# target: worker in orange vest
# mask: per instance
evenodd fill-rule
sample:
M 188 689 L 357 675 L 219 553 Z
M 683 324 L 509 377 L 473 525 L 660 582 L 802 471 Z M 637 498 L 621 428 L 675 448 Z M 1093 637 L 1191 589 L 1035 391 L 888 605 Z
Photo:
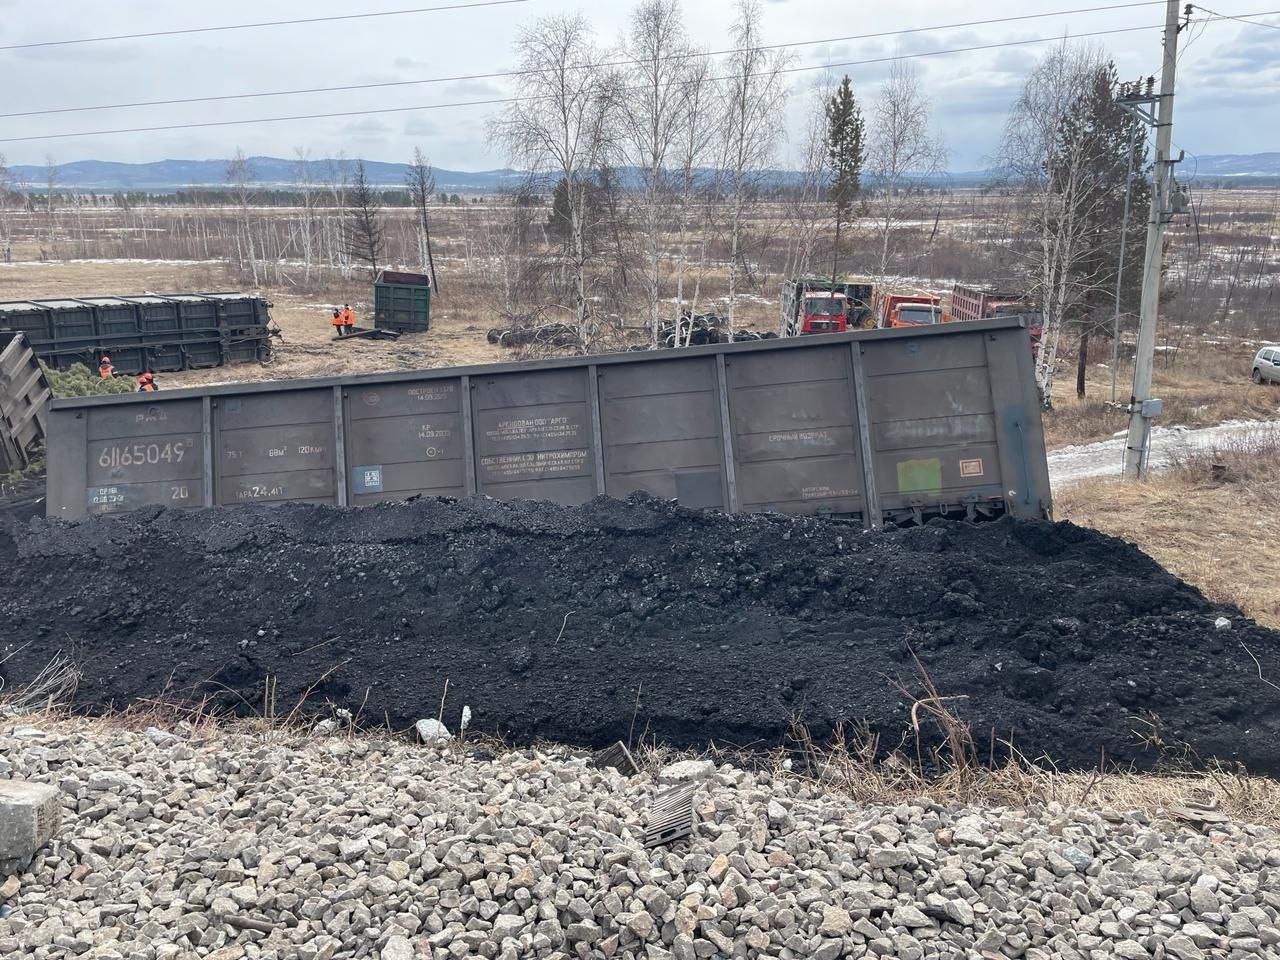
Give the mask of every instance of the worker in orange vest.
M 159 390 L 154 381 L 154 375 L 148 372 L 143 374 L 137 378 L 138 385 L 138 392 L 149 393 Z
M 98 369 L 100 379 L 109 379 L 113 377 L 115 373 L 115 369 L 111 362 L 109 357 L 104 355 L 101 359 Z
M 353 333 L 351 328 L 354 326 L 354 315 L 349 305 L 344 304 L 342 315 L 343 322 L 347 330 L 347 334 Z
M 333 311 L 332 324 L 335 329 L 336 335 L 340 338 L 344 336 L 345 329 L 343 316 L 340 310 L 336 308 Z

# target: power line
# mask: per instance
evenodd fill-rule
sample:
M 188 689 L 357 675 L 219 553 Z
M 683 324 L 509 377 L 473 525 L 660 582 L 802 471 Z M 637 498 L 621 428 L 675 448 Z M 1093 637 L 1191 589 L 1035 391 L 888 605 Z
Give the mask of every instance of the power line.
M 2 138 L 0 143 L 16 143 L 69 138 L 157 132 L 173 130 L 350 117 L 463 107 L 483 106 L 532 101 L 539 97 L 506 97 L 467 101 L 460 101 L 392 108 L 380 108 L 236 120 L 207 121 L 20 137 Z M 1062 41 L 1061 35 L 974 45 L 947 49 L 786 68 L 780 72 L 793 73 L 842 67 L 861 66 L 1042 43 Z M 1074 39 L 1156 29 L 1151 24 L 1137 27 L 1116 28 L 1073 34 Z M 711 81 L 732 79 L 728 77 L 715 77 Z
M 180 29 L 98 37 L 42 41 L 0 46 L 0 51 L 27 49 L 125 40 L 144 39 L 193 34 L 282 26 L 289 26 L 407 15 L 430 12 L 497 6 L 529 2 L 529 0 L 477 0 L 471 2 L 439 6 L 376 12 L 216 26 Z
M 486 80 L 524 76 L 537 71 L 508 70 L 489 73 L 406 80 L 235 94 L 36 110 L 0 114 L 0 120 L 75 112 L 179 105 L 284 96 L 368 90 L 441 83 Z M 1029 20 L 1158 5 L 1163 0 L 1142 0 L 1135 2 L 1087 7 L 1043 13 L 1018 15 L 872 33 L 783 43 L 754 47 L 759 50 L 770 50 L 874 39 L 925 32 L 993 25 Z M 696 51 L 657 58 L 662 61 L 724 55 L 739 52 L 741 47 L 713 51 Z M 627 65 L 636 62 L 631 58 L 589 65 L 593 69 Z M 575 65 L 572 69 L 581 69 L 583 65 Z
M 1218 13 L 1196 3 L 1195 8 L 1210 14 L 1220 19 L 1233 20 L 1250 25 L 1273 29 L 1280 30 L 1280 24 L 1258 22 L 1249 18 L 1275 15 L 1277 11 L 1273 11 L 1253 14 L 1227 15 Z

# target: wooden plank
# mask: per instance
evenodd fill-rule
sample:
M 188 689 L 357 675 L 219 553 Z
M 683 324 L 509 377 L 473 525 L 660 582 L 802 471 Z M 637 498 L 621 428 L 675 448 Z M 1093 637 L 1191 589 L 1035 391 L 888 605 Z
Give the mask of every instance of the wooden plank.
M 692 804 L 696 784 L 685 784 L 671 788 L 656 796 L 650 808 L 649 819 L 645 834 L 645 847 L 650 848 L 667 845 L 692 835 L 694 820 Z
M 626 777 L 635 775 L 639 769 L 626 745 L 620 741 L 596 753 L 593 759 L 593 765 L 599 769 L 613 768 Z
M 354 339 L 360 339 L 397 340 L 401 334 L 397 331 L 383 328 L 370 329 L 358 327 L 352 327 L 348 332 L 341 336 L 335 336 L 330 339 L 334 341 L 344 341 Z

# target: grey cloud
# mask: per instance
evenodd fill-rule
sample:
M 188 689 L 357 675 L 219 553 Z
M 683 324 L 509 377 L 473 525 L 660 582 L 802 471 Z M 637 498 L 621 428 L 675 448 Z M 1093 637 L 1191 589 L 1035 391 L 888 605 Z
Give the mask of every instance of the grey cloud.
M 379 136 L 384 136 L 393 130 L 392 124 L 385 120 L 374 117 L 365 117 L 346 121 L 341 126 L 342 131 L 345 135 L 366 137 Z
M 514 33 L 541 12 L 471 11 L 380 21 L 360 29 L 347 25 L 200 35 L 29 51 L 26 57 L 0 54 L 0 67 L 11 68 L 6 93 L 26 109 L 471 74 L 512 66 Z M 443 167 L 500 167 L 504 161 L 486 140 L 485 120 L 497 107 L 419 111 L 364 117 L 9 144 L 2 147 L 12 162 L 40 162 L 47 151 L 64 160 L 92 157 L 137 161 L 169 156 L 226 156 L 238 140 L 249 154 L 289 155 L 295 145 L 310 147 L 315 156 L 332 155 L 343 148 L 372 157 L 405 155 L 415 141 Z M 1274 68 L 1280 61 L 1280 31 L 1222 22 L 1206 25 L 1179 66 L 1178 140 L 1207 153 L 1276 149 Z M 1003 115 L 1028 71 L 1052 44 L 1044 43 L 914 59 L 933 104 L 933 124 L 949 141 L 956 166 L 993 149 Z M 10 136 L 406 106 L 423 103 L 497 99 L 519 89 L 519 80 L 411 86 L 381 91 L 65 115 L 14 121 Z M 262 0 L 219 0 L 218 4 L 105 3 L 101 0 L 0 0 L 0 44 L 264 19 Z M 796 48 L 799 64 L 815 68 L 788 78 L 796 91 L 787 116 L 806 114 L 824 63 L 869 60 L 882 62 L 830 67 L 833 81 L 848 72 L 865 110 L 870 110 L 893 57 L 1055 34 L 1062 27 L 1047 20 L 1010 25 L 941 30 Z M 766 15 L 770 42 L 882 31 L 952 20 L 1001 15 L 997 0 L 972 0 L 961 10 L 925 0 L 869 5 L 840 0 L 767 0 Z M 683 0 L 685 18 L 696 41 L 714 49 L 725 46 L 735 0 Z M 1153 32 L 1103 38 L 1125 76 L 1148 71 L 1159 61 L 1158 37 Z M 623 29 L 635 0 L 595 0 L 582 6 L 605 42 Z M 348 0 L 307 0 L 308 14 L 347 13 L 355 5 Z M 1028 10 L 1052 9 L 1050 0 L 1037 0 Z
M 944 109 L 947 115 L 970 115 L 989 116 L 994 115 L 1005 116 L 1016 98 L 1018 90 L 1017 86 L 1004 88 L 995 88 L 952 96 L 940 93 L 935 100 L 940 111 Z
M 1253 110 L 1273 107 L 1280 97 L 1280 83 L 1273 83 L 1261 86 L 1243 87 L 1232 85 L 1224 85 L 1217 88 L 1207 88 L 1184 95 L 1182 101 L 1183 108 L 1211 108 L 1217 111 L 1223 110 L 1247 113 Z
M 837 44 L 816 45 L 805 49 L 803 59 L 809 62 L 818 63 L 846 59 L 853 59 L 853 52 L 847 43 L 835 43 Z
M 56 64 L 63 63 L 73 66 L 87 63 L 100 64 L 129 62 L 142 54 L 142 50 L 137 43 L 123 44 L 118 42 L 109 44 L 95 44 L 27 47 L 0 52 L 0 57 L 6 56 L 32 64 Z M 18 38 L 11 38 L 18 42 L 23 42 Z
M 446 84 L 442 86 L 443 94 L 450 99 L 491 99 L 504 96 L 505 92 L 502 88 L 493 82 L 480 80 L 466 80 Z
M 410 137 L 433 137 L 438 136 L 442 129 L 440 125 L 425 118 L 414 118 L 405 122 L 403 129 L 404 135 Z
M 1033 48 L 1007 48 L 995 52 L 993 56 L 985 63 L 986 68 L 993 73 L 1010 74 L 1015 75 L 1019 78 L 1019 82 L 1028 75 L 1039 60 L 1041 55 L 1040 51 Z
M 1216 45 L 1210 57 L 1201 57 L 1196 50 L 1196 37 L 1184 49 L 1183 57 L 1194 57 L 1189 73 L 1215 74 L 1234 67 L 1245 68 L 1273 68 L 1280 59 L 1280 30 L 1272 31 L 1255 27 L 1243 27 L 1230 41 Z

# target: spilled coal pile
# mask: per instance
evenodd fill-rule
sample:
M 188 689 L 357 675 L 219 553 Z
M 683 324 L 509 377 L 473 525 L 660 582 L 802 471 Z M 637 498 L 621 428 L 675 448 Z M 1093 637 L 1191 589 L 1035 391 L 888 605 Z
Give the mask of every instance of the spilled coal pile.
M 437 714 L 447 680 L 446 723 L 469 704 L 473 729 L 522 741 L 546 737 L 589 746 L 640 735 L 681 746 L 771 747 L 785 742 L 795 717 L 821 738 L 839 724 L 866 724 L 884 751 L 903 744 L 913 753 L 912 704 L 929 695 L 923 668 L 945 705 L 970 727 L 982 758 L 1008 749 L 1078 768 L 1111 761 L 1149 767 L 1172 757 L 1240 761 L 1256 772 L 1280 773 L 1280 694 L 1267 680 L 1280 677 L 1280 635 L 1210 602 L 1129 544 L 1070 524 L 1003 521 L 976 526 L 944 521 L 878 535 L 829 519 L 701 513 L 645 498 L 564 508 L 544 503 L 426 500 L 349 510 L 302 505 L 189 512 L 159 510 L 65 524 L 31 520 L 0 540 L 0 676 L 12 692 L 62 653 L 83 671 L 75 701 L 89 710 L 155 697 L 203 699 L 243 713 L 261 711 L 268 677 L 275 685 L 275 710 L 345 708 L 365 722 L 403 728 Z M 939 734 L 917 708 L 924 738 Z

